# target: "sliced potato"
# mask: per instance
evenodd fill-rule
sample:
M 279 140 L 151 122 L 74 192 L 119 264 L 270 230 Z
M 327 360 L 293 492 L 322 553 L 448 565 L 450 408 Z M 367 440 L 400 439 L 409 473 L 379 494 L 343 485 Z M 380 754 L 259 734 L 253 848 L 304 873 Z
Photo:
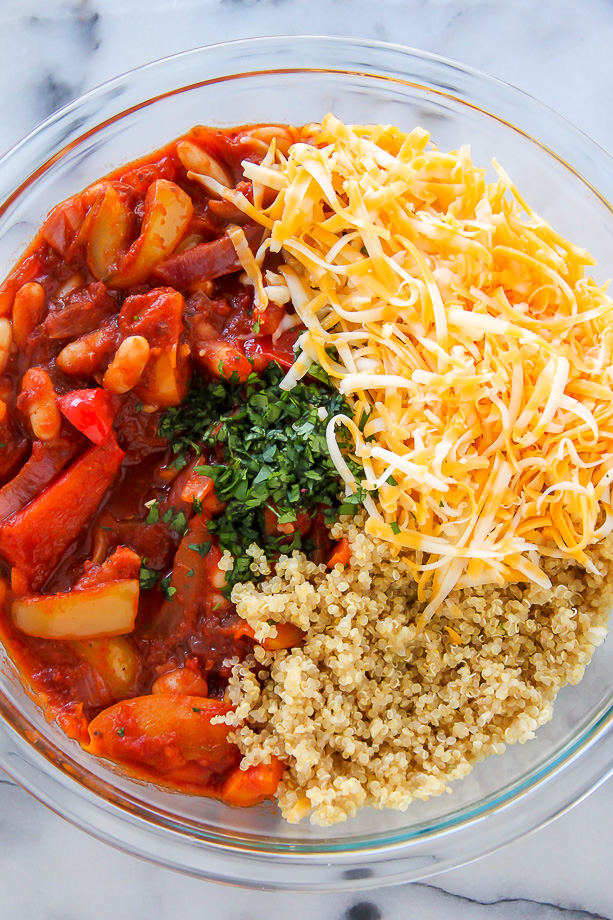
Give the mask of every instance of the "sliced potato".
M 163 351 L 159 356 L 150 362 L 145 375 L 133 391 L 139 397 L 144 404 L 164 408 L 179 405 L 186 395 L 189 381 L 189 368 L 186 360 L 178 359 L 174 367 L 171 356 L 167 351 Z
M 105 192 L 104 197 L 91 226 L 87 250 L 87 257 L 88 265 L 93 275 L 98 279 L 104 281 L 109 275 L 114 267 L 121 252 L 128 243 L 132 224 L 132 212 L 114 186 L 109 185 Z
M 193 206 L 190 198 L 179 186 L 168 180 L 160 179 L 151 184 L 145 200 L 145 209 L 141 232 L 139 236 L 121 260 L 118 270 L 110 276 L 109 283 L 115 287 L 124 288 L 141 283 L 146 280 L 152 269 L 158 262 L 172 253 L 185 233 L 193 212 Z
M 96 586 L 82 590 L 52 595 L 41 595 L 18 598 L 13 602 L 11 612 L 14 624 L 26 634 L 42 638 L 61 640 L 86 639 L 123 635 L 132 631 L 137 613 L 139 594 L 139 582 L 135 580 L 122 580 L 110 584 Z

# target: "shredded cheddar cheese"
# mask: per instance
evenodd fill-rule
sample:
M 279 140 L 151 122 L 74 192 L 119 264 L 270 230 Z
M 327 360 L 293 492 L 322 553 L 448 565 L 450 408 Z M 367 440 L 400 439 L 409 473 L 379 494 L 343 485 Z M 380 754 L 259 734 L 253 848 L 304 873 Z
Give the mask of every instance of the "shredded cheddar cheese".
M 499 181 L 487 184 L 484 169 L 474 167 L 467 147 L 448 153 L 437 150 L 421 127 L 407 134 L 388 126 L 348 126 L 329 114 L 320 125 L 307 126 L 285 156 L 271 147 L 264 166 L 245 162 L 245 175 L 258 185 L 257 204 L 244 209 L 268 230 L 262 251 L 281 252 L 284 260 L 274 281 L 285 287 L 305 330 L 299 339 L 300 353 L 283 384 L 289 389 L 315 362 L 324 368 L 354 408 L 354 419 L 338 415 L 328 423 L 327 436 L 331 456 L 349 492 L 357 485 L 337 445 L 335 430 L 345 424 L 353 436 L 356 457 L 363 466 L 367 533 L 390 542 L 413 566 L 426 621 L 455 588 L 516 581 L 551 586 L 541 564 L 544 556 L 573 560 L 593 571 L 587 548 L 613 531 L 610 481 L 613 476 L 613 299 L 585 273 L 592 257 L 559 235 L 527 205 L 505 172 L 494 162 Z M 242 261 L 262 304 L 266 294 L 249 257 Z M 226 190 L 225 195 L 241 208 L 239 196 Z

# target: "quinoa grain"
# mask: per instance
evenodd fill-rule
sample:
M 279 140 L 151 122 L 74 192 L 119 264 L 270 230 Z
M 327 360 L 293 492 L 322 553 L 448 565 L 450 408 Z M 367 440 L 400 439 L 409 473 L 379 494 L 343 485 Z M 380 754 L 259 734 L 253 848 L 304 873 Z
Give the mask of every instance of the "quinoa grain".
M 365 534 L 360 517 L 334 525 L 332 538 L 348 537 L 352 558 L 347 568 L 317 566 L 300 553 L 280 558 L 273 575 L 260 549 L 252 546 L 253 570 L 266 577 L 259 584 L 245 583 L 235 586 L 232 599 L 260 642 L 276 632 L 275 622 L 292 622 L 307 634 L 300 647 L 268 652 L 258 645 L 244 662 L 234 662 L 228 694 L 236 710 L 224 718 L 236 728 L 233 735 L 242 752 L 244 767 L 278 756 L 289 765 L 276 795 L 284 818 L 294 823 L 310 812 L 312 823 L 326 826 L 353 816 L 359 807 L 406 809 L 411 801 L 449 791 L 449 783 L 468 774 L 474 764 L 488 755 L 503 752 L 507 744 L 527 741 L 552 715 L 552 704 L 561 686 L 579 682 L 596 646 L 605 640 L 608 614 L 613 601 L 613 538 L 594 546 L 591 556 L 601 575 L 590 574 L 564 560 L 550 559 L 543 565 L 553 584 L 549 591 L 526 585 L 488 586 L 456 591 L 422 630 L 416 626 L 426 602 L 419 601 L 410 565 L 387 544 Z

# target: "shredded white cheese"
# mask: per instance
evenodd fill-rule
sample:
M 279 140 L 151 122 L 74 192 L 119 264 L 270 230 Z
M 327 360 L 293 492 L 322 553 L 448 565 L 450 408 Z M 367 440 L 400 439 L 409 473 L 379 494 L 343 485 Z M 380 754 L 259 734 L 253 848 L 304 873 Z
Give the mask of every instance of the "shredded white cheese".
M 499 181 L 487 185 L 484 170 L 474 167 L 467 147 L 448 153 L 437 150 L 421 127 L 407 134 L 389 126 L 349 126 L 329 114 L 320 126 L 309 126 L 284 156 L 270 150 L 263 167 L 245 163 L 246 174 L 268 191 L 269 207 L 244 209 L 268 230 L 270 251 L 282 253 L 286 265 L 279 269 L 298 317 L 306 328 L 299 341 L 301 353 L 283 383 L 290 389 L 316 360 L 348 398 L 357 422 L 341 416 L 328 421 L 327 436 L 332 458 L 349 491 L 357 486 L 336 442 L 336 426 L 347 425 L 364 472 L 368 532 L 390 542 L 411 561 L 428 619 L 455 587 L 518 581 L 550 586 L 539 564 L 543 555 L 571 559 L 590 569 L 586 547 L 613 531 L 610 484 L 613 463 L 613 300 L 584 271 L 594 260 L 560 235 L 526 205 L 506 173 L 495 163 Z

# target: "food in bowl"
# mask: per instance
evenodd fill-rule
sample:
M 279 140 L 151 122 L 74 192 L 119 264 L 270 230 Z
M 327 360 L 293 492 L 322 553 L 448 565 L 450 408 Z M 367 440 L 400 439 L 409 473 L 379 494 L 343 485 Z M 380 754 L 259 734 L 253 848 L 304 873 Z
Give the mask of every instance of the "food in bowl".
M 3 402 L 0 507 L 0 554 L 4 562 L 2 642 L 50 715 L 89 751 L 157 784 L 246 806 L 275 795 L 286 819 L 330 824 L 366 805 L 400 807 L 446 790 L 478 760 L 532 734 L 549 717 L 559 687 L 579 680 L 595 646 L 604 640 L 611 601 L 611 438 L 612 299 L 585 273 L 592 259 L 534 214 L 500 166 L 496 183 L 472 164 L 468 148 L 442 154 L 422 129 L 346 125 L 329 114 L 319 126 L 249 126 L 223 131 L 200 127 L 137 164 L 124 167 L 52 210 L 26 254 L 0 288 Z

